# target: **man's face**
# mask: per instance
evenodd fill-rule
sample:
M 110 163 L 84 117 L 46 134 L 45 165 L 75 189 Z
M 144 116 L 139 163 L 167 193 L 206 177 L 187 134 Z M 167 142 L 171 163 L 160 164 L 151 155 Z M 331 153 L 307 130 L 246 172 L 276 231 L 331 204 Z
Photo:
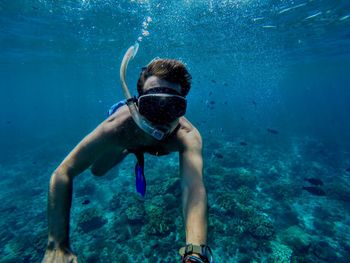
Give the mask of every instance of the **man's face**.
M 153 88 L 158 87 L 165 87 L 173 89 L 179 93 L 181 94 L 181 88 L 180 84 L 173 83 L 159 78 L 155 76 L 150 76 L 146 81 L 144 85 L 143 90 L 144 92 Z

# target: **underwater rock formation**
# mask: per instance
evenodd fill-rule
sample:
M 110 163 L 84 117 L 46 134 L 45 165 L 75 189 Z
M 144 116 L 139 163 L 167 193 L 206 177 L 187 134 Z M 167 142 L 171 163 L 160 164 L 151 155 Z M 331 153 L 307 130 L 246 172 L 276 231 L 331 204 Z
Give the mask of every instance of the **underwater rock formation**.
M 347 183 L 341 180 L 337 180 L 339 181 L 332 183 L 327 186 L 327 193 L 330 198 L 348 203 L 350 203 L 350 185 Z
M 251 236 L 259 240 L 267 240 L 271 239 L 274 235 L 275 234 L 275 230 L 273 225 L 271 221 L 265 216 L 261 215 L 257 215 L 250 220 L 248 228 L 248 231 Z
M 301 188 L 296 185 L 291 184 L 289 180 L 276 180 L 268 189 L 269 193 L 276 199 L 288 202 L 290 201 L 301 194 Z
M 91 195 L 95 193 L 96 189 L 96 184 L 90 180 L 86 182 L 82 185 L 77 186 L 74 192 L 75 197 L 82 197 Z
M 243 185 L 236 191 L 236 199 L 240 204 L 247 205 L 251 204 L 253 199 L 254 195 L 253 191 L 249 188 L 247 186 Z
M 334 248 L 329 245 L 328 242 L 321 240 L 322 241 L 317 241 L 313 243 L 311 248 L 313 255 L 315 255 L 318 260 L 321 260 L 327 262 L 332 262 L 330 261 L 337 262 L 338 257 L 334 251 Z
M 125 210 L 125 214 L 129 222 L 135 224 L 142 223 L 144 218 L 145 212 L 145 211 L 142 207 L 134 205 L 129 207 Z
M 97 209 L 93 208 L 89 208 L 82 211 L 79 216 L 77 225 L 78 227 L 82 232 L 87 233 L 100 228 L 108 222 L 108 221 L 101 216 Z
M 292 256 L 293 251 L 287 246 L 282 244 L 275 241 L 273 241 L 270 243 L 270 247 L 272 251 L 268 259 L 268 262 L 275 263 L 287 263 L 291 262 Z
M 148 222 L 146 226 L 146 230 L 149 234 L 162 236 L 166 235 L 170 233 L 174 227 L 174 225 L 171 219 L 170 214 L 165 211 L 163 207 L 161 207 L 153 205 L 148 205 L 150 206 L 146 206 L 146 211 Z
M 163 194 L 170 193 L 174 195 L 175 196 L 180 196 L 181 194 L 181 181 L 179 178 L 175 177 L 176 178 L 170 178 L 163 183 L 160 187 L 160 193 Z
M 311 245 L 312 240 L 310 235 L 308 234 L 304 231 L 298 226 L 292 226 L 288 228 L 285 231 L 280 234 L 280 238 L 282 242 L 290 246 L 293 250 L 295 252 L 298 254 L 303 254 L 307 253 Z
M 251 171 L 243 167 L 240 167 L 236 168 L 230 169 L 230 175 L 225 175 L 224 180 L 224 185 L 233 189 L 236 189 L 242 186 L 245 186 L 254 189 L 258 181 L 256 175 Z
M 109 209 L 112 211 L 114 211 L 121 208 L 121 197 L 116 194 L 115 194 L 109 202 Z
M 224 214 L 234 216 L 237 205 L 235 200 L 235 196 L 233 193 L 229 192 L 222 192 L 220 193 L 219 193 L 215 203 L 220 209 Z

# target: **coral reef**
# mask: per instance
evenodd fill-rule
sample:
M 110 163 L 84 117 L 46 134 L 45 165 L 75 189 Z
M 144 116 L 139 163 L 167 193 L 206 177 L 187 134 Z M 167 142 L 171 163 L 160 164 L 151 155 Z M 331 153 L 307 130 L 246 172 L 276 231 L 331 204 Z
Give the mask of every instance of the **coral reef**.
M 174 227 L 173 223 L 171 219 L 171 216 L 167 214 L 163 207 L 152 205 L 150 205 L 146 207 L 146 211 L 148 222 L 147 228 L 146 229 L 147 233 L 151 234 L 152 235 L 158 235 L 162 236 L 166 235 L 170 233 Z
M 93 208 L 89 208 L 84 210 L 79 214 L 78 223 L 77 222 L 78 227 L 82 232 L 87 233 L 95 230 L 100 228 L 105 225 L 108 221 L 104 219 L 100 212 L 97 209 Z
M 293 199 L 301 194 L 301 188 L 296 185 L 290 185 L 289 180 L 285 179 L 283 180 L 277 180 L 271 184 L 268 188 L 268 190 L 275 199 L 287 203 L 292 201 Z
M 249 234 L 250 234 L 255 238 L 261 240 L 267 240 L 272 238 L 275 233 L 275 229 L 270 219 L 269 221 L 268 216 L 258 215 L 251 218 L 249 223 L 248 230 Z
M 350 184 L 346 182 L 343 180 L 337 180 L 337 182 L 330 183 L 327 187 L 327 193 L 330 198 L 348 203 L 350 203 Z
M 281 237 L 282 242 L 290 246 L 293 250 L 295 252 L 298 254 L 303 254 L 307 253 L 310 248 L 312 241 L 312 240 L 311 236 L 301 229 L 300 227 L 296 226 L 291 226 L 280 234 L 280 239 Z
M 95 193 L 96 189 L 96 184 L 94 182 L 90 181 L 86 181 L 83 185 L 77 187 L 74 192 L 75 197 L 80 197 L 89 196 Z
M 326 241 L 322 240 L 320 240 L 315 242 L 314 242 L 311 249 L 312 253 L 316 256 L 318 260 L 322 260 L 326 262 L 330 262 L 337 259 L 338 257 L 335 252 L 333 247 Z
M 258 181 L 256 175 L 251 171 L 246 168 L 242 167 L 236 167 L 238 168 L 234 168 L 230 169 L 230 174 L 226 174 L 223 179 L 223 181 L 224 185 L 232 189 L 237 189 L 242 186 L 245 186 L 250 188 L 254 188 L 256 185 Z
M 217 262 L 227 262 L 228 257 L 233 262 L 266 262 L 270 263 L 299 262 L 322 263 L 331 261 L 344 263 L 349 261 L 348 251 L 350 246 L 349 213 L 348 208 L 349 178 L 334 176 L 337 170 L 322 159 L 306 158 L 302 161 L 291 152 L 272 147 L 268 148 L 258 145 L 240 146 L 238 150 L 233 142 L 215 143 L 217 156 L 207 149 L 204 170 L 204 179 L 207 187 L 209 208 L 208 243 L 213 249 Z M 128 262 L 158 262 L 160 257 L 164 262 L 174 262 L 178 260 L 177 249 L 185 243 L 185 230 L 182 214 L 181 185 L 177 167 L 178 159 L 171 155 L 164 158 L 164 165 L 152 157 L 146 160 L 147 192 L 145 198 L 140 198 L 134 189 L 134 175 L 127 168 L 119 168 L 117 175 L 124 178 L 104 177 L 97 179 L 90 177 L 81 177 L 75 185 L 71 219 L 71 242 L 73 250 L 78 254 L 80 262 Z M 45 206 L 47 194 L 38 186 L 36 181 L 28 179 L 25 184 L 16 189 L 14 183 L 8 180 L 2 181 L 10 190 L 1 197 L 0 253 L 3 262 L 40 262 L 47 242 L 46 216 Z M 328 174 L 322 178 L 327 196 L 321 199 L 302 190 L 306 177 Z M 23 198 L 14 203 L 12 196 L 23 194 L 32 196 L 30 202 Z M 12 168 L 3 172 L 19 176 L 17 170 Z M 135 161 L 126 159 L 126 167 L 133 166 Z M 83 201 L 88 198 L 92 202 L 88 205 L 84 205 Z M 32 188 L 21 192 L 26 187 Z M 334 160 L 328 163 L 334 164 Z
M 235 194 L 236 194 L 236 199 L 239 203 L 247 205 L 252 203 L 254 195 L 253 191 L 249 188 L 246 186 L 241 186 L 237 191 Z
M 215 203 L 221 210 L 224 214 L 234 216 L 237 205 L 235 200 L 235 196 L 233 193 L 227 192 L 222 192 L 220 193 L 219 193 Z
M 136 206 L 132 206 L 128 207 L 125 211 L 125 214 L 128 220 L 131 224 L 135 224 L 142 223 L 144 218 L 145 212 L 143 207 L 138 206 L 134 205 Z
M 282 244 L 275 241 L 272 241 L 271 244 L 271 253 L 268 259 L 268 262 L 275 263 L 286 263 L 291 262 L 292 258 L 292 255 L 293 251 L 287 246 Z

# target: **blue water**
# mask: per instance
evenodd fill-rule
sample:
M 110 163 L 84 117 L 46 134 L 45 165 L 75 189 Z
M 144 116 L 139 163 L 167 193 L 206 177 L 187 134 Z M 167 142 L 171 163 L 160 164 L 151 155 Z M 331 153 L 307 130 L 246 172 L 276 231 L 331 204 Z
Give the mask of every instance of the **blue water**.
M 121 1 L 22 1 L 0 0 L 0 7 L 0 148 L 0 204 L 0 262 L 39 262 L 45 250 L 46 236 L 46 202 L 48 182 L 52 172 L 75 145 L 105 118 L 110 105 L 123 98 L 119 80 L 119 67 L 124 51 L 138 39 L 141 46 L 136 57 L 130 64 L 127 77 L 131 87 L 135 87 L 140 69 L 155 57 L 177 58 L 185 62 L 194 79 L 188 99 L 189 103 L 186 116 L 201 132 L 204 144 L 204 172 L 209 198 L 209 243 L 218 262 L 287 262 L 275 256 L 282 250 L 297 262 L 350 262 L 350 198 L 350 142 L 350 2 L 345 0 L 286 1 L 243 0 L 171 1 L 127 0 Z M 127 262 L 125 258 L 132 255 L 132 262 L 180 262 L 175 251 L 185 243 L 181 215 L 181 199 L 169 189 L 168 180 L 178 180 L 176 154 L 160 158 L 146 157 L 151 192 L 144 202 L 126 198 L 135 194 L 133 172 L 134 159 L 130 157 L 104 177 L 94 179 L 88 171 L 76 179 L 71 219 L 71 245 L 81 262 Z M 274 236 L 258 238 L 252 234 L 252 217 L 261 221 L 261 215 L 274 227 Z M 127 206 L 139 205 L 146 210 L 142 227 L 128 220 L 120 221 Z M 148 211 L 151 204 L 156 205 L 166 219 L 163 223 L 170 226 L 164 233 L 153 233 L 148 229 L 157 223 Z M 96 229 L 83 230 L 78 220 L 96 208 L 103 224 Z M 316 196 L 302 190 L 310 177 L 322 179 L 326 196 Z M 175 198 L 170 208 L 164 209 L 160 200 L 166 194 Z M 248 217 L 227 206 L 227 202 L 252 211 Z M 238 199 L 242 192 L 250 196 L 249 201 Z M 163 184 L 164 191 L 157 190 L 156 184 Z M 293 240 L 293 233 L 304 240 Z M 277 130 L 278 134 L 270 133 L 267 129 Z M 82 205 L 87 198 L 92 203 Z M 224 158 L 217 158 L 218 151 Z

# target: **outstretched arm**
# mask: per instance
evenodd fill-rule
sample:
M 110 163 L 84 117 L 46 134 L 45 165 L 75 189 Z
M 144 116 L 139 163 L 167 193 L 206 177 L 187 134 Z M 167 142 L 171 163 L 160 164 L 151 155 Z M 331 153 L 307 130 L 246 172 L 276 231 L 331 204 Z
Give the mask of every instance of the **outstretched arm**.
M 183 212 L 186 229 L 186 244 L 190 243 L 198 245 L 206 244 L 207 232 L 207 199 L 206 190 L 203 181 L 203 168 L 202 145 L 201 137 L 198 131 L 194 129 L 186 135 L 183 141 L 183 148 L 180 152 L 180 172 L 182 176 L 182 188 Z
M 111 123 L 104 122 L 82 140 L 64 160 L 54 172 L 51 177 L 49 189 L 48 202 L 48 220 L 49 234 L 47 251 L 43 262 L 56 262 L 54 257 L 58 256 L 54 255 L 58 250 L 61 254 L 65 251 L 67 255 L 70 254 L 69 245 L 69 222 L 72 194 L 73 178 L 89 167 L 94 161 L 98 157 L 107 150 L 112 147 L 116 147 L 114 142 L 113 129 L 111 129 Z

